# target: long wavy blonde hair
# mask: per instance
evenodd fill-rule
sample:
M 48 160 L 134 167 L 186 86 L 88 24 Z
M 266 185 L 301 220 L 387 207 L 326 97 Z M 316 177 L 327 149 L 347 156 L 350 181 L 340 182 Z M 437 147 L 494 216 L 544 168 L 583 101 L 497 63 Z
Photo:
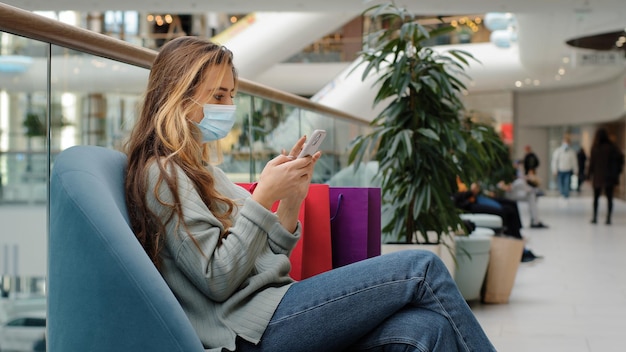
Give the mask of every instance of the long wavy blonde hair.
M 188 119 L 194 105 L 193 98 L 209 70 L 218 70 L 218 83 L 228 70 L 232 70 L 237 87 L 237 76 L 232 60 L 233 54 L 224 47 L 196 37 L 180 37 L 165 44 L 153 63 L 139 118 L 131 133 L 126 145 L 126 151 L 128 158 L 128 168 L 125 183 L 125 191 L 131 225 L 136 236 L 154 263 L 159 267 L 159 255 L 164 243 L 165 226 L 176 214 L 180 220 L 183 216 L 174 165 L 180 167 L 192 181 L 205 204 L 223 225 L 224 230 L 221 235 L 220 240 L 226 235 L 232 223 L 231 216 L 235 206 L 234 202 L 218 193 L 215 188 L 213 176 L 206 167 L 209 162 L 210 146 L 217 147 L 218 143 L 204 144 L 198 142 L 199 131 L 196 125 Z M 169 217 L 163 219 L 148 209 L 146 198 L 147 192 L 153 192 L 157 200 L 170 209 Z M 155 189 L 147 190 L 148 168 L 155 160 L 161 172 Z M 173 202 L 168 203 L 161 199 L 156 191 L 164 182 L 173 194 Z M 221 156 L 220 150 L 216 150 L 216 154 Z

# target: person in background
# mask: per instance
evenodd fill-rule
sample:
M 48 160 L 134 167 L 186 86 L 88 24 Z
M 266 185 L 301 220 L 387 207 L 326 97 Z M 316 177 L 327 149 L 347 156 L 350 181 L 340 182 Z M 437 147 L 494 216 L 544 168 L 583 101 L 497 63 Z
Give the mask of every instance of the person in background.
M 497 187 L 500 190 L 504 192 L 503 197 L 510 200 L 519 201 L 524 201 L 528 203 L 530 218 L 530 228 L 549 228 L 541 220 L 537 203 L 539 194 L 538 181 L 531 177 L 535 172 L 531 170 L 529 174 L 525 175 L 520 172 L 517 173 L 517 177 L 510 183 L 503 181 L 498 182 Z M 514 162 L 514 166 L 517 170 L 519 169 L 518 162 Z
M 553 153 L 552 158 L 552 172 L 554 176 L 556 176 L 559 190 L 562 197 L 566 200 L 569 198 L 571 187 L 571 176 L 578 173 L 578 163 L 576 153 L 570 145 L 570 140 L 569 136 L 564 136 L 562 143 Z
M 290 255 L 301 235 L 302 228 L 298 218 L 299 209 L 307 193 L 315 165 L 321 154 L 297 158 L 306 140 L 301 137 L 288 152 L 284 151 L 265 165 L 252 194 L 232 182 L 210 157 L 219 155 L 216 141 L 227 136 L 234 123 L 235 108 L 234 99 L 238 82 L 232 54 L 227 48 L 197 37 L 180 37 L 165 43 L 153 63 L 139 117 L 125 148 L 129 160 L 125 186 L 130 222 L 136 236 L 179 301 L 207 351 L 371 351 L 375 350 L 430 351 L 495 351 L 442 261 L 430 252 L 414 250 L 383 255 L 342 267 L 296 282 L 290 278 Z M 278 202 L 277 211 L 270 210 Z
M 607 200 L 607 211 L 605 223 L 611 225 L 611 218 L 613 207 L 613 192 L 616 185 L 619 184 L 619 175 L 621 174 L 624 164 L 624 155 L 620 149 L 611 141 L 605 128 L 599 128 L 596 132 L 591 151 L 589 164 L 587 174 L 587 179 L 590 180 L 593 190 L 593 216 L 590 223 L 597 224 L 598 203 L 600 195 L 604 192 Z
M 581 146 L 577 153 L 576 152 L 576 157 L 578 160 L 578 183 L 576 186 L 576 192 L 580 193 L 581 192 L 583 183 L 585 183 L 585 179 L 586 177 L 585 172 L 587 165 L 587 153 L 585 153 L 585 149 Z
M 523 240 L 521 232 L 522 225 L 518 207 L 516 201 L 500 198 L 492 198 L 484 195 L 479 184 L 475 182 L 468 188 L 458 175 L 456 178 L 457 192 L 454 193 L 452 198 L 457 208 L 472 213 L 480 213 L 496 215 L 502 219 L 503 227 L 502 233 L 518 239 Z M 525 246 L 521 260 L 523 262 L 530 262 L 544 257 L 535 254 Z
M 530 223 L 530 228 L 545 228 L 549 227 L 541 221 L 537 204 L 538 198 L 542 193 L 539 187 L 540 183 L 538 178 L 535 175 L 535 169 L 530 169 L 526 175 L 523 161 L 519 160 L 512 161 L 510 156 L 507 152 L 500 157 L 505 163 L 499 166 L 499 169 L 489 173 L 485 180 L 481 181 L 483 195 L 478 198 L 478 202 L 484 202 L 485 195 L 503 204 L 517 211 L 519 208 L 517 202 L 521 201 L 525 202 L 529 205 Z
M 527 175 L 531 172 L 535 174 L 537 169 L 540 164 L 539 158 L 537 156 L 532 150 L 530 145 L 526 145 L 525 148 L 525 155 L 523 161 L 524 174 Z

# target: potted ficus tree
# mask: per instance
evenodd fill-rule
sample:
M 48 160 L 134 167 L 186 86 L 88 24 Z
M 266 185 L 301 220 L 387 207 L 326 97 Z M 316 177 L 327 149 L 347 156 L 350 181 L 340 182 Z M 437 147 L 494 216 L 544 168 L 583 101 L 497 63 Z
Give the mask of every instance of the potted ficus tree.
M 349 163 L 354 164 L 356 171 L 363 161 L 372 160 L 378 163 L 378 179 L 383 195 L 383 241 L 407 244 L 453 244 L 454 230 L 464 226 L 450 197 L 456 189 L 454 181 L 457 174 L 465 179 L 475 179 L 494 156 L 490 143 L 483 143 L 483 138 L 489 138 L 488 130 L 463 118 L 464 105 L 461 99 L 465 86 L 462 81 L 465 69 L 473 58 L 469 53 L 456 50 L 441 52 L 430 46 L 436 38 L 452 32 L 455 28 L 443 24 L 429 27 L 419 24 L 417 16 L 390 3 L 369 8 L 365 13 L 373 18 L 372 22 L 384 24 L 384 28 L 372 31 L 368 34 L 364 48 L 360 55 L 364 81 L 370 75 L 376 75 L 374 87 L 378 90 L 372 105 L 385 104 L 383 108 L 370 124 L 371 132 L 358 137 L 352 142 Z

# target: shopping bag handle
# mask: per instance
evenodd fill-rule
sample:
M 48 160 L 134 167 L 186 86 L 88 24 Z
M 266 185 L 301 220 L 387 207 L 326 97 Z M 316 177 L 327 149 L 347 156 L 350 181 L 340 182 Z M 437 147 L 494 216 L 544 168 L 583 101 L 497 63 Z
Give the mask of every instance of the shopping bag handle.
M 338 196 L 337 209 L 336 207 L 335 213 L 330 219 L 330 221 L 333 221 L 337 216 L 339 212 L 343 199 L 344 195 L 340 193 Z

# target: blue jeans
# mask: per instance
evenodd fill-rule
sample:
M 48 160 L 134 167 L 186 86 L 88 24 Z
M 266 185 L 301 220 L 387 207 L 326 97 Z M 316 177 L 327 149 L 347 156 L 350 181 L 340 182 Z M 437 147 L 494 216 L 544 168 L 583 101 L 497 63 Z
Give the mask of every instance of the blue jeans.
M 293 284 L 280 303 L 259 344 L 254 345 L 241 339 L 238 340 L 237 351 L 325 351 L 446 351 L 496 351 L 492 345 L 468 306 L 442 261 L 429 251 L 409 250 L 380 256 L 336 269 Z
M 558 171 L 557 175 L 557 179 L 558 185 L 560 192 L 563 197 L 568 198 L 570 193 L 571 183 L 571 177 L 573 173 L 572 171 Z
M 479 204 L 490 206 L 498 209 L 502 209 L 502 205 L 497 201 L 496 200 L 483 195 L 477 195 L 476 198 L 476 203 Z

